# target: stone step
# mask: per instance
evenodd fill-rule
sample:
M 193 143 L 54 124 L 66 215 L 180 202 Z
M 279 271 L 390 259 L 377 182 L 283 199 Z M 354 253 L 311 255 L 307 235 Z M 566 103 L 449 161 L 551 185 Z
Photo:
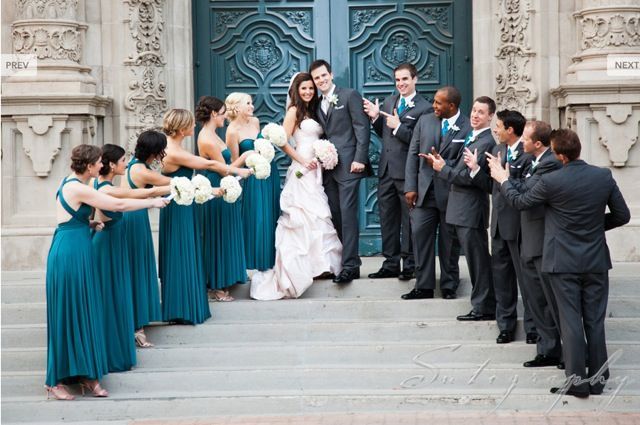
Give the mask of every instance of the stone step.
M 483 360 L 473 367 L 465 368 L 460 367 L 448 368 L 435 366 L 423 367 L 416 365 L 409 367 L 372 367 L 367 365 L 344 367 L 324 367 L 314 368 L 285 366 L 277 368 L 257 368 L 250 364 L 238 369 L 215 365 L 152 369 L 138 369 L 127 373 L 109 374 L 102 379 L 103 386 L 111 392 L 125 398 L 155 398 L 177 396 L 201 396 L 209 392 L 238 391 L 265 394 L 275 391 L 297 390 L 302 392 L 308 391 L 350 389 L 363 391 L 374 390 L 401 391 L 405 388 L 420 389 L 433 393 L 443 388 L 473 391 L 479 389 L 503 393 L 516 378 L 519 388 L 546 390 L 551 387 L 561 385 L 565 380 L 564 372 L 554 367 L 538 368 L 498 368 L 490 364 L 484 365 Z M 2 398 L 27 397 L 41 392 L 45 377 L 44 372 L 14 372 L 2 374 Z M 610 369 L 612 375 L 606 386 L 607 392 L 612 392 L 622 383 L 621 394 L 640 395 L 640 369 L 619 369 L 614 366 Z
M 580 399 L 568 396 L 556 396 L 540 390 L 528 391 L 516 387 L 511 393 L 495 391 L 448 391 L 440 388 L 434 393 L 418 390 L 394 391 L 307 391 L 303 393 L 295 390 L 272 392 L 266 395 L 246 394 L 226 391 L 194 397 L 145 398 L 138 400 L 121 399 L 114 395 L 102 400 L 87 398 L 72 403 L 48 402 L 38 395 L 27 399 L 2 399 L 3 418 L 13 422 L 51 423 L 57 421 L 87 423 L 92 417 L 96 421 L 115 421 L 160 418 L 196 418 L 192 423 L 200 423 L 197 418 L 253 413 L 261 416 L 295 414 L 324 414 L 346 412 L 360 413 L 429 411 L 434 412 L 464 411 L 476 413 L 478 418 L 494 412 L 527 411 L 566 413 L 578 411 L 606 412 L 623 411 L 639 411 L 640 395 L 603 395 Z
M 403 367 L 415 365 L 414 359 L 432 364 L 447 367 L 472 367 L 488 359 L 496 366 L 519 368 L 524 361 L 532 359 L 536 355 L 535 346 L 520 341 L 508 344 L 497 344 L 492 341 L 460 344 L 453 341 L 448 341 L 421 343 L 395 343 L 372 341 L 347 342 L 328 345 L 313 343 L 262 343 L 231 344 L 215 341 L 208 345 L 191 345 L 157 346 L 152 349 L 137 349 L 137 369 L 157 369 L 179 365 L 219 365 L 231 368 L 238 368 L 250 365 L 257 368 L 282 367 L 286 366 L 301 367 L 369 365 Z M 2 372 L 43 371 L 46 365 L 46 348 L 13 348 L 2 350 Z M 640 342 L 608 343 L 609 358 L 616 358 L 612 364 L 620 368 L 634 368 L 640 355 Z
M 388 321 L 384 322 L 330 321 L 311 323 L 302 321 L 274 322 L 255 321 L 227 322 L 220 320 L 210 320 L 199 326 L 177 325 L 150 326 L 147 331 L 150 341 L 163 345 L 185 345 L 209 343 L 220 341 L 231 343 L 291 343 L 304 342 L 331 343 L 361 341 L 395 342 L 418 341 L 449 341 L 453 338 L 458 342 L 487 341 L 494 341 L 499 331 L 495 321 L 473 322 L 461 322 L 449 319 L 431 319 L 426 321 Z M 46 347 L 46 326 L 42 324 L 36 325 L 5 325 L 2 329 L 2 348 Z M 636 341 L 640 324 L 637 319 L 612 318 L 606 321 L 607 340 L 611 342 L 622 341 Z M 517 325 L 516 340 L 524 339 L 521 322 Z
M 210 308 L 215 321 L 239 322 L 247 320 L 254 320 L 258 317 L 264 320 L 280 321 L 297 320 L 312 316 L 316 321 L 333 320 L 393 320 L 397 319 L 408 320 L 427 320 L 431 318 L 454 318 L 455 316 L 468 313 L 471 308 L 468 299 L 444 300 L 440 299 L 422 300 L 400 300 L 399 295 L 397 300 L 343 299 L 329 301 L 320 299 L 283 300 L 270 302 L 248 301 L 240 301 L 229 303 L 210 302 Z M 2 323 L 6 325 L 29 324 L 46 324 L 46 303 L 15 303 L 2 305 Z M 640 296 L 613 297 L 609 297 L 608 317 L 626 318 L 637 317 L 640 310 Z M 519 301 L 519 315 L 522 316 L 522 303 Z

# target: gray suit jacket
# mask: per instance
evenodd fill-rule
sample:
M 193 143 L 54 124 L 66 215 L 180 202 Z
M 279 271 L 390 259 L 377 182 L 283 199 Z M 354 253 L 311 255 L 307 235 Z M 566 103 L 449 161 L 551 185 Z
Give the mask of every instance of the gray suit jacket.
M 421 116 L 426 113 L 432 112 L 431 106 L 427 100 L 419 94 L 416 94 L 413 99 L 414 107 L 405 109 L 400 116 L 401 125 L 394 136 L 393 130 L 385 124 L 387 118 L 381 115 L 373 122 L 373 127 L 376 134 L 382 138 L 382 143 L 380 160 L 378 170 L 378 176 L 384 176 L 386 171 L 392 179 L 404 180 L 405 176 L 406 160 L 409 147 L 415 126 Z M 394 94 L 386 98 L 380 108 L 381 111 L 392 114 L 398 103 L 400 96 L 399 94 Z
M 444 137 L 441 136 L 441 120 L 432 113 L 421 116 L 414 130 L 408 153 L 405 174 L 405 192 L 418 192 L 417 205 L 422 205 L 428 191 L 433 183 L 437 207 L 441 212 L 446 210 L 450 184 L 445 179 L 434 179 L 434 169 L 428 165 L 426 160 L 419 157 L 417 153 L 430 153 L 433 146 L 444 159 L 450 161 L 455 160 L 464 142 L 464 139 L 471 129 L 469 118 L 461 113 L 455 124 L 456 130 L 452 127 Z
M 543 175 L 535 186 L 525 193 L 520 194 L 509 180 L 499 189 L 511 205 L 521 210 L 544 204 L 546 208 L 542 271 L 549 273 L 604 273 L 612 267 L 604 231 L 629 223 L 630 211 L 609 169 L 605 169 L 590 165 L 582 160 L 575 160 L 556 171 Z M 610 212 L 604 213 L 608 205 Z
M 324 170 L 325 177 L 332 177 L 338 180 L 348 180 L 365 177 L 372 174 L 369 162 L 368 153 L 370 141 L 370 120 L 364 111 L 362 98 L 358 92 L 352 89 L 335 87 L 334 92 L 338 99 L 337 105 L 330 105 L 326 115 L 318 104 L 317 114 L 318 119 L 325 132 L 326 137 L 335 145 L 338 152 L 339 163 L 334 170 Z M 367 172 L 359 173 L 351 173 L 350 168 L 353 161 L 365 164 Z
M 447 206 L 446 217 L 446 222 L 455 225 L 480 229 L 487 229 L 489 220 L 489 194 L 474 184 L 470 176 L 470 171 L 464 162 L 463 150 L 461 149 L 453 165 L 446 165 L 438 175 L 438 177 L 444 179 L 451 184 Z M 488 164 L 485 157 L 485 152 L 491 152 L 496 145 L 490 128 L 479 134 L 473 142 L 467 147 L 472 150 L 477 149 L 478 155 L 478 162 L 485 173 L 489 173 Z
M 544 223 L 545 209 L 544 205 L 540 205 L 521 211 L 521 234 L 520 253 L 523 258 L 529 259 L 542 256 L 543 251 L 544 231 Z M 531 163 L 527 168 L 522 179 L 518 180 L 511 178 L 509 179 L 514 187 L 520 193 L 525 193 L 533 188 L 544 174 L 561 169 L 562 165 L 560 161 L 556 159 L 550 148 L 541 157 L 537 166 L 532 170 Z

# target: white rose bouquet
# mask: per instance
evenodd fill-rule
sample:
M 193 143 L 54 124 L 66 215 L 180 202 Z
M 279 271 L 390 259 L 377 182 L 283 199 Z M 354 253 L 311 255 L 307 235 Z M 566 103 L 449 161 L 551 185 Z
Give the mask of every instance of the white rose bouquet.
M 255 177 L 258 179 L 265 179 L 269 177 L 271 173 L 271 165 L 264 157 L 257 153 L 254 153 L 248 156 L 245 163 L 249 168 L 253 169 Z
M 320 139 L 313 142 L 314 155 L 318 160 L 321 164 L 322 168 L 329 170 L 333 169 L 337 166 L 338 162 L 338 154 L 334 144 L 328 140 L 324 139 Z M 307 172 L 300 170 L 295 172 L 295 174 L 299 179 Z
M 275 155 L 275 150 L 272 143 L 265 139 L 259 138 L 254 141 L 254 149 L 270 163 L 273 159 Z
M 192 204 L 195 194 L 195 189 L 190 179 L 186 177 L 173 177 L 170 182 L 171 190 L 170 198 L 174 200 L 177 204 L 187 206 Z
M 274 123 L 270 123 L 265 125 L 261 132 L 263 138 L 269 141 L 274 145 L 278 147 L 283 147 L 287 142 L 287 138 L 286 133 L 283 126 Z
M 223 199 L 225 202 L 232 203 L 236 202 L 242 193 L 242 188 L 237 177 L 231 176 L 227 176 L 222 178 L 220 182 L 220 186 L 224 191 Z
M 190 180 L 194 187 L 194 199 L 197 204 L 202 204 L 214 198 L 213 189 L 208 178 L 201 174 L 197 174 Z

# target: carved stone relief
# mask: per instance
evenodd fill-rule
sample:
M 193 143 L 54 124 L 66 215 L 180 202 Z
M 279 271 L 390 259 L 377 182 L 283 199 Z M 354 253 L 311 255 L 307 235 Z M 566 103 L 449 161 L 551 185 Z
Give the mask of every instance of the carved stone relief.
M 47 177 L 51 170 L 53 162 L 57 155 L 60 151 L 62 146 L 61 135 L 65 129 L 68 116 L 65 115 L 57 116 L 35 115 L 25 116 L 13 117 L 17 128 L 22 135 L 22 146 L 25 153 L 31 160 L 35 174 L 40 177 Z
M 612 165 L 616 167 L 621 167 L 625 166 L 628 159 L 628 153 L 632 146 L 637 142 L 638 136 L 638 123 L 640 120 L 640 109 L 636 108 L 635 111 L 630 104 L 611 104 L 601 107 L 593 107 L 593 117 L 598 123 L 598 127 L 600 134 L 599 140 L 601 144 L 607 148 Z
M 16 19 L 64 19 L 75 20 L 77 15 L 77 10 L 78 0 L 16 0 Z
M 581 40 L 580 45 L 582 50 L 591 49 L 595 49 L 640 46 L 640 13 L 625 15 L 618 13 L 612 14 L 601 14 L 579 18 L 579 26 L 581 29 Z
M 49 25 L 45 26 L 25 25 L 15 25 L 12 35 L 14 52 L 21 54 L 32 54 L 36 55 L 38 59 L 66 59 L 79 63 L 81 59 L 82 36 L 79 30 L 80 25 Z

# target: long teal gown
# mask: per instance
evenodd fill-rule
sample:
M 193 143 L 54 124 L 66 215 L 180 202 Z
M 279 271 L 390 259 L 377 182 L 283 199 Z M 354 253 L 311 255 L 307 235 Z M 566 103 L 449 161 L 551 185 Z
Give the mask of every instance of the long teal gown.
M 97 272 L 100 277 L 103 305 L 106 347 L 109 372 L 129 371 L 136 363 L 136 352 L 135 348 L 132 289 L 131 274 L 126 243 L 125 225 L 122 219 L 124 213 L 102 210 L 102 213 L 112 220 L 106 222 L 103 230 L 94 234 L 92 240 L 94 256 Z M 96 178 L 93 185 L 96 190 L 108 185 L 112 186 L 111 182 L 105 181 L 100 184 Z
M 203 239 L 203 251 L 204 267 L 207 287 L 213 289 L 223 289 L 238 283 L 245 283 L 247 279 L 243 230 L 242 225 L 241 202 L 227 203 L 221 198 L 215 198 L 199 206 Z M 218 173 L 207 170 L 202 172 L 209 180 L 214 188 L 219 186 L 221 178 Z M 221 152 L 227 164 L 231 164 L 231 152 L 226 148 Z
M 163 320 L 173 322 L 193 324 L 199 324 L 211 317 L 208 302 L 202 254 L 202 243 L 196 206 L 195 202 L 188 206 L 183 206 L 173 202 L 160 211 L 159 246 L 159 272 L 161 283 Z M 192 178 L 193 170 L 186 167 L 181 167 L 174 172 L 165 175 L 172 177 L 183 177 Z
M 159 289 L 156 260 L 149 218 L 147 209 L 123 213 L 127 251 L 129 258 L 133 305 L 134 325 L 135 329 L 139 329 L 153 322 L 161 321 L 161 315 Z M 148 165 L 134 157 L 128 164 L 126 175 L 130 188 L 137 188 L 130 176 L 131 167 L 136 164 L 143 164 L 149 169 Z
M 47 364 L 46 385 L 54 386 L 61 382 L 69 382 L 71 378 L 83 377 L 90 380 L 101 379 L 108 371 L 100 282 L 94 266 L 89 220 L 92 209 L 89 205 L 83 204 L 77 210 L 73 210 L 63 197 L 62 189 L 66 183 L 80 180 L 64 178 L 57 195 L 62 206 L 72 217 L 69 221 L 58 224 L 48 255 L 46 277 L 47 321 Z
M 245 249 L 247 268 L 263 271 L 273 268 L 275 260 L 275 231 L 280 212 L 279 198 L 280 194 L 280 183 L 278 171 L 275 161 L 271 162 L 271 174 L 269 178 L 261 180 L 256 179 L 254 175 L 243 181 L 242 210 Z M 250 150 L 254 149 L 254 139 L 245 139 L 240 142 L 239 147 L 240 154 Z

